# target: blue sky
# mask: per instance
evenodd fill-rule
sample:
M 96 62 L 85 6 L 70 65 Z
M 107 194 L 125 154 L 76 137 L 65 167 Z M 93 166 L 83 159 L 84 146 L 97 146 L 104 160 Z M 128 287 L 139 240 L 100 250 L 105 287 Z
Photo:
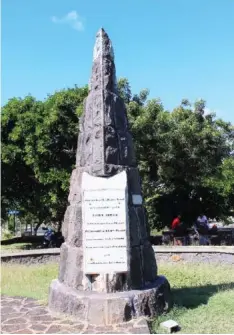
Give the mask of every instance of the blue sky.
M 150 88 L 150 98 L 161 98 L 165 108 L 170 110 L 178 105 L 183 97 L 193 101 L 198 98 L 206 99 L 208 109 L 216 112 L 218 117 L 234 122 L 234 0 L 228 0 L 84 0 L 2 0 L 2 105 L 12 96 L 23 97 L 29 93 L 39 99 L 44 99 L 46 95 L 60 89 L 88 83 L 91 71 L 92 53 L 96 32 L 102 26 L 108 33 L 113 43 L 118 77 L 128 77 L 134 94 L 143 88 Z

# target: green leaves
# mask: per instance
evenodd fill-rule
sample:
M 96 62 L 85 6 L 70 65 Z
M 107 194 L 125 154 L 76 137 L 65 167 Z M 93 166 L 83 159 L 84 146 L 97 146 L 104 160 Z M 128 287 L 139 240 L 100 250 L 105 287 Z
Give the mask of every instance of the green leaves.
M 228 193 L 220 192 L 212 187 L 212 192 L 206 180 L 214 178 L 218 172 L 224 168 L 223 159 L 228 156 L 231 147 L 232 125 L 220 120 L 216 120 L 214 115 L 210 114 L 208 119 L 204 114 L 205 100 L 198 100 L 193 108 L 187 99 L 183 99 L 181 105 L 170 113 L 164 110 L 160 100 L 149 100 L 144 106 L 131 101 L 128 105 L 128 113 L 137 153 L 138 162 L 142 179 L 144 195 L 151 227 L 160 228 L 170 223 L 174 215 L 182 213 L 185 219 L 191 223 L 202 207 L 212 217 L 220 217 L 228 213 L 228 206 L 223 207 L 223 202 L 228 203 L 229 207 L 234 206 L 224 197 L 229 197 Z M 216 194 L 217 199 L 216 208 L 210 203 L 215 201 L 210 194 Z M 223 177 L 217 177 L 221 184 L 225 183 Z M 202 196 L 203 202 L 199 200 Z
M 51 95 L 43 102 L 37 101 L 32 97 L 27 97 L 23 99 L 12 98 L 3 108 L 3 117 L 2 128 L 3 132 L 2 143 L 2 156 L 3 166 L 2 177 L 3 195 L 5 200 L 5 212 L 12 202 L 16 202 L 23 212 L 31 213 L 38 221 L 61 221 L 66 207 L 70 176 L 75 159 L 78 131 L 78 118 L 77 111 L 82 108 L 84 98 L 88 95 L 88 87 L 80 88 L 76 87 L 72 89 L 63 90 Z
M 218 218 L 228 216 L 233 209 L 234 197 L 234 159 L 229 156 L 229 152 L 234 149 L 234 126 L 230 123 L 215 118 L 214 114 L 205 115 L 205 100 L 199 100 L 193 105 L 186 99 L 182 100 L 181 104 L 171 112 L 165 110 L 160 99 L 147 100 L 149 92 L 146 88 L 136 95 L 132 94 L 129 82 L 126 78 L 121 78 L 118 83 L 120 95 L 125 100 L 129 122 L 133 136 L 142 183 L 145 202 L 151 227 L 160 228 L 170 224 L 173 216 L 179 213 L 183 213 L 183 219 L 191 223 L 202 207 L 208 216 Z M 25 217 L 34 217 L 37 222 L 47 221 L 62 222 L 67 202 L 70 176 L 75 163 L 75 159 L 77 143 L 79 119 L 83 111 L 83 102 L 88 93 L 88 86 L 81 88 L 77 87 L 56 92 L 42 102 L 30 96 L 23 99 L 13 98 L 2 108 L 2 216 L 13 205 L 20 209 Z
M 124 78 L 120 78 L 118 81 L 118 92 L 120 96 L 126 104 L 130 102 L 132 97 L 131 88 L 128 79 Z

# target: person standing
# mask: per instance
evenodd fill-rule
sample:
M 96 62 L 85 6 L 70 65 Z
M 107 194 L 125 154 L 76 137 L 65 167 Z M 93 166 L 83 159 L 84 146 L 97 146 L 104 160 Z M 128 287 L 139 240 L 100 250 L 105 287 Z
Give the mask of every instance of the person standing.
M 181 215 L 178 215 L 177 217 L 173 219 L 171 226 L 172 229 L 175 229 L 179 227 L 181 223 Z
M 181 220 L 181 215 L 179 215 L 175 218 L 174 218 L 171 224 L 172 231 L 173 229 L 174 231 L 174 244 L 177 245 L 182 245 L 186 243 L 181 242 L 185 240 L 186 233 L 186 229 L 183 222 Z

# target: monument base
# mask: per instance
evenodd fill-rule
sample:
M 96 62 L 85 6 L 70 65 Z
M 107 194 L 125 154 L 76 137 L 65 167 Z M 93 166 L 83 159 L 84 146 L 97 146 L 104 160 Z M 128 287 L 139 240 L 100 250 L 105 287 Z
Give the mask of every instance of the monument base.
M 66 314 L 76 319 L 76 321 L 82 320 L 90 324 L 101 325 L 109 325 L 123 323 L 142 316 L 153 317 L 168 311 L 171 305 L 171 295 L 169 282 L 167 280 L 164 276 L 158 276 L 154 283 L 143 290 L 135 290 L 112 293 L 99 293 L 92 291 L 80 291 L 70 288 L 57 280 L 53 280 L 50 287 L 49 300 L 49 309 L 53 312 L 60 314 Z

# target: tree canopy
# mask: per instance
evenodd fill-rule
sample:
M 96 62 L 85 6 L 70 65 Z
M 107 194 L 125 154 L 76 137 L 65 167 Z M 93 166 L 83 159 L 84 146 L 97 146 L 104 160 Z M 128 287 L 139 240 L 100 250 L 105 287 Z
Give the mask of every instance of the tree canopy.
M 21 210 L 22 215 L 29 213 L 33 214 L 36 222 L 40 223 L 53 221 L 61 223 L 67 203 L 67 195 L 70 175 L 75 162 L 75 157 L 77 141 L 79 114 L 82 109 L 83 100 L 87 95 L 88 87 L 80 88 L 75 87 L 74 89 L 62 90 L 48 97 L 44 102 L 38 101 L 34 98 L 29 96 L 23 99 L 12 98 L 2 109 L 2 212 L 2 216 L 6 216 L 6 211 L 14 206 Z
M 147 100 L 149 92 L 146 88 L 137 94 L 132 94 L 130 84 L 126 78 L 121 78 L 118 83 L 120 95 L 126 103 L 128 116 L 134 140 L 139 167 L 142 180 L 142 186 L 150 224 L 152 228 L 160 228 L 169 224 L 174 215 L 181 213 L 190 223 L 200 211 L 205 211 L 210 218 L 225 218 L 233 214 L 234 194 L 234 158 L 229 154 L 233 150 L 234 128 L 232 124 L 216 118 L 214 114 L 205 114 L 206 101 L 202 100 L 196 101 L 192 104 L 187 99 L 183 99 L 180 105 L 171 112 L 164 109 L 163 105 L 159 99 Z M 75 163 L 78 132 L 79 118 L 83 109 L 83 101 L 89 92 L 87 87 L 75 88 L 59 91 L 49 96 L 43 101 L 39 101 L 29 95 L 23 99 L 11 98 L 2 109 L 2 218 L 6 217 L 8 209 L 18 208 L 23 216 L 31 215 L 39 225 L 43 222 L 53 222 L 62 223 L 67 201 L 70 175 Z
M 152 227 L 162 227 L 169 224 L 174 216 L 181 212 L 185 219 L 191 222 L 200 211 L 205 211 L 210 218 L 222 218 L 229 215 L 232 207 L 233 183 L 224 179 L 223 174 L 227 167 L 227 162 L 234 162 L 230 155 L 230 145 L 233 141 L 233 126 L 229 123 L 216 119 L 214 115 L 204 115 L 205 103 L 201 109 L 197 110 L 197 102 L 192 109 L 190 102 L 186 107 L 183 103 L 171 112 L 165 111 L 160 100 L 152 100 L 140 107 L 133 102 L 128 104 L 128 110 L 135 140 L 139 165 L 143 181 L 143 188 L 150 221 Z M 218 188 L 218 181 L 227 192 L 221 192 Z M 231 168 L 228 164 L 229 170 L 225 172 L 231 174 Z

